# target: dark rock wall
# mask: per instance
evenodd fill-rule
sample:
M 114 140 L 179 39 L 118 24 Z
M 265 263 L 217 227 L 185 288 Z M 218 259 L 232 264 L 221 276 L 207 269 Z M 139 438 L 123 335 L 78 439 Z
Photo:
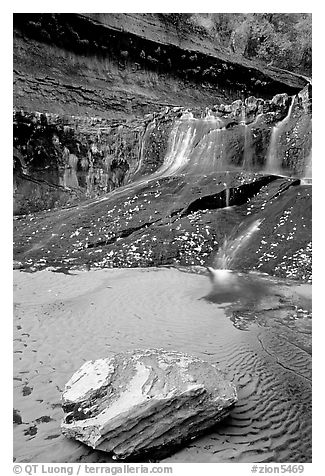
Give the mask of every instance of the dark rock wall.
M 237 89 L 229 83 L 220 88 L 206 80 L 202 82 L 194 80 L 190 73 L 184 68 L 184 60 L 175 57 L 174 64 L 169 64 L 170 58 L 166 55 L 166 62 L 160 55 L 159 60 L 154 58 L 152 48 L 159 49 L 159 42 L 153 46 L 146 41 L 124 34 L 123 38 L 106 30 L 102 36 L 104 44 L 99 44 L 100 38 L 97 27 L 89 28 L 89 24 L 73 25 L 76 16 L 55 16 L 47 15 L 31 20 L 29 15 L 21 18 L 18 14 L 14 39 L 14 104 L 16 108 L 62 114 L 100 116 L 106 118 L 123 119 L 127 117 L 142 116 L 166 105 L 173 106 L 182 105 L 191 107 L 209 105 L 219 97 L 221 102 L 230 96 L 234 100 L 238 94 Z M 78 34 L 86 36 L 79 43 L 71 32 L 71 28 L 77 28 Z M 176 64 L 180 71 L 180 75 L 175 72 Z M 91 39 L 92 33 L 96 40 Z
M 243 59 L 237 60 L 221 51 L 216 50 L 209 40 L 193 32 L 175 30 L 172 24 L 165 24 L 158 15 L 133 15 L 115 14 L 95 15 L 59 14 L 14 14 L 14 78 L 15 86 L 14 103 L 15 107 L 54 113 L 80 115 L 89 114 L 115 118 L 149 113 L 165 105 L 204 106 L 252 95 L 269 98 L 278 92 L 296 93 L 304 86 L 304 81 L 300 78 L 279 72 L 277 78 L 272 70 L 266 72 Z
M 98 118 L 79 117 L 37 113 L 27 113 L 23 111 L 14 111 L 14 213 L 19 214 L 66 205 L 71 205 L 85 198 L 97 197 L 125 184 L 137 176 L 151 173 L 162 164 L 165 156 L 169 134 L 172 123 L 172 116 L 164 113 L 149 116 L 142 119 L 122 123 L 115 121 Z

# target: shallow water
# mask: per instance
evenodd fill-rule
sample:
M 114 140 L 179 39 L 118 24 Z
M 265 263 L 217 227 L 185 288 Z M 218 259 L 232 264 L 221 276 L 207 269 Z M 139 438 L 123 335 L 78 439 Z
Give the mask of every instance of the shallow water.
M 85 361 L 105 357 L 124 350 L 155 347 L 186 352 L 218 365 L 237 386 L 238 402 L 225 422 L 210 434 L 190 443 L 187 447 L 167 458 L 172 462 L 311 462 L 311 287 L 278 280 L 257 274 L 245 276 L 245 286 L 261 281 L 268 292 L 245 302 L 227 297 L 228 303 L 210 298 L 218 294 L 205 275 L 173 269 L 161 268 L 157 269 L 110 269 L 77 273 L 73 276 L 44 271 L 32 274 L 15 271 L 14 352 L 14 408 L 19 411 L 23 424 L 14 424 L 14 456 L 17 462 L 96 462 L 112 461 L 108 456 L 62 436 L 60 432 L 60 422 L 63 415 L 60 404 L 61 391 L 73 372 Z

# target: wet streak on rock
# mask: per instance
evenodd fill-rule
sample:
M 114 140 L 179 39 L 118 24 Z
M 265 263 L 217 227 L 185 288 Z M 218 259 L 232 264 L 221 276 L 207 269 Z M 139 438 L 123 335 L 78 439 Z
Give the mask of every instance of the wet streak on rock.
M 139 231 L 145 228 L 146 229 L 158 222 L 161 220 L 156 220 L 156 221 L 145 223 L 142 225 L 137 227 L 125 229 L 121 231 L 114 236 L 105 240 L 94 242 L 96 243 L 89 243 L 86 248 L 91 248 L 108 245 L 115 243 L 119 238 L 124 238 L 128 237 L 134 233 Z
M 273 176 L 266 177 L 260 178 L 251 183 L 242 185 L 241 186 L 229 189 L 229 202 L 227 196 L 227 189 L 221 192 L 213 195 L 201 197 L 190 204 L 182 214 L 183 217 L 199 210 L 212 210 L 229 206 L 240 205 L 247 203 L 247 201 L 258 193 L 262 188 L 278 178 Z

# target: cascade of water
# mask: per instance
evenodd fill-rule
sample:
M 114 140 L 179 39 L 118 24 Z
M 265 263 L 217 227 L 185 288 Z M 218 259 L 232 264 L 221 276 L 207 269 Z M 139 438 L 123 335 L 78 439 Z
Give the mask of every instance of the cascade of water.
M 168 151 L 165 158 L 164 163 L 157 173 L 160 177 L 170 176 L 180 172 L 188 174 L 208 173 L 212 171 L 222 168 L 222 155 L 223 146 L 222 139 L 223 123 L 221 119 L 208 112 L 204 118 L 195 118 L 189 113 L 184 114 L 174 125 L 170 137 Z
M 216 128 L 221 128 L 223 124 L 223 122 L 220 117 L 215 116 L 210 113 L 211 114 L 207 114 L 203 119 L 197 119 L 197 123 L 199 124 L 202 120 L 204 124 L 205 123 L 208 123 L 208 125 L 207 125 L 210 129 L 211 127 Z
M 295 96 L 292 96 L 290 105 L 288 111 L 287 116 L 281 121 L 274 126 L 272 130 L 270 142 L 267 153 L 266 161 L 265 172 L 269 173 L 274 174 L 280 173 L 281 169 L 281 163 L 279 163 L 278 152 L 278 145 L 281 134 L 285 125 L 288 121 L 290 119 L 295 100 Z
M 59 178 L 59 183 L 66 188 L 75 188 L 75 189 L 79 188 L 79 184 L 77 174 L 75 169 L 71 168 L 65 168 L 64 172 L 62 177 Z
M 157 173 L 159 177 L 163 177 L 173 175 L 184 167 L 188 161 L 190 153 L 193 147 L 193 143 L 195 136 L 195 123 L 192 118 L 186 117 L 187 118 L 182 117 L 175 125 L 171 133 L 171 139 L 168 152 L 167 153 L 163 164 Z
M 220 247 L 214 260 L 214 267 L 217 269 L 231 269 L 231 264 L 234 258 L 238 252 L 247 242 L 250 238 L 252 234 L 256 232 L 263 220 L 259 219 L 254 221 L 246 231 L 237 237 L 233 239 L 226 239 L 221 247 Z
M 311 150 L 306 160 L 304 175 L 304 177 L 309 179 L 312 178 L 312 150 Z
M 246 153 L 248 137 L 247 138 L 248 131 L 248 127 L 246 123 L 246 110 L 244 105 L 241 110 L 241 119 L 239 123 L 244 129 L 244 153 L 243 168 L 245 168 L 247 166 L 245 154 Z
M 270 142 L 269 145 L 267 154 L 265 171 L 267 172 L 274 173 L 278 172 L 277 153 L 277 145 L 279 133 L 280 129 L 276 126 L 275 125 L 272 129 Z
M 252 126 L 257 123 L 259 119 L 263 114 L 258 114 L 254 120 L 248 125 L 246 122 L 246 109 L 242 107 L 242 115 L 241 119 L 240 124 L 243 128 L 244 141 L 243 154 L 243 159 L 242 166 L 244 170 L 252 171 L 253 167 L 253 145 Z
M 250 170 L 251 162 L 252 151 L 251 150 L 251 136 L 249 127 L 245 124 L 244 127 L 244 143 L 243 164 L 243 169 L 246 170 Z
M 207 174 L 212 171 L 219 171 L 223 169 L 224 155 L 224 146 L 223 142 L 224 138 L 224 134 L 223 129 L 219 127 L 219 128 L 209 134 L 203 141 L 204 146 L 205 150 L 203 160 L 204 166 L 204 170 Z
M 181 120 L 187 120 L 189 121 L 194 120 L 194 116 L 192 112 L 191 111 L 187 111 L 182 114 Z
M 77 174 L 78 157 L 74 154 L 70 154 L 68 152 L 65 158 L 66 162 L 64 171 L 63 175 L 59 177 L 59 184 L 67 188 L 78 188 L 79 186 Z
M 229 205 L 230 201 L 230 188 L 227 187 L 226 190 L 226 206 L 227 208 L 231 205 Z
M 163 163 L 159 169 L 150 175 L 140 177 L 135 181 L 124 186 L 122 190 L 116 190 L 112 192 L 116 195 L 128 189 L 133 189 L 154 180 L 172 176 L 178 174 L 204 174 L 218 169 L 221 162 L 222 154 L 222 144 L 221 137 L 224 130 L 222 119 L 209 113 L 205 118 L 195 118 L 190 111 L 185 111 L 179 119 L 175 121 L 170 134 L 168 144 L 168 148 Z M 155 122 L 151 122 L 141 139 L 140 150 L 140 162 L 144 155 L 145 145 L 152 131 L 156 126 Z M 102 197 L 97 201 L 104 201 L 108 197 Z M 141 164 L 136 168 L 139 171 Z
M 253 120 L 250 124 L 250 128 L 251 127 L 257 123 L 262 116 L 263 118 L 263 113 L 258 113 L 260 114 L 257 114 L 254 120 L 254 122 Z
M 147 141 L 150 136 L 151 132 L 153 131 L 156 126 L 156 120 L 155 118 L 150 122 L 148 123 L 146 128 L 143 134 L 140 139 L 140 148 L 139 159 L 137 167 L 134 173 L 135 174 L 139 171 L 143 163 L 143 161 L 144 153 Z
M 229 171 L 227 171 L 225 175 L 225 180 L 224 184 L 225 188 L 226 204 L 226 208 L 229 208 L 230 204 L 230 198 L 229 175 Z
M 205 115 L 204 119 L 209 121 L 210 120 L 214 121 L 216 118 L 212 113 L 211 109 L 207 108 L 206 107 Z
M 241 117 L 240 124 L 244 126 L 246 125 L 246 110 L 245 106 L 242 106 L 241 111 Z

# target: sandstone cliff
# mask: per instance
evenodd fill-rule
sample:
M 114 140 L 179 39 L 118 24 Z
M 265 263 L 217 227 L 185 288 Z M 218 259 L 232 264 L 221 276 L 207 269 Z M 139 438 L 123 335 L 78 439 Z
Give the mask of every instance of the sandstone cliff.
M 207 264 L 234 226 L 241 222 L 249 227 L 254 214 L 261 224 L 263 242 L 287 213 L 311 221 L 311 192 L 304 179 L 311 177 L 311 87 L 302 77 L 282 71 L 266 69 L 216 48 L 201 30 L 185 31 L 168 22 L 160 14 L 33 14 L 15 15 L 14 48 L 14 173 L 15 213 L 19 215 L 66 206 L 74 208 L 32 217 L 21 217 L 15 224 L 15 255 L 26 267 L 65 266 L 71 258 L 75 265 L 114 266 L 150 266 L 158 264 Z M 258 246 L 259 234 L 254 235 L 259 251 L 246 257 L 238 253 L 236 266 L 286 275 L 288 266 L 293 277 L 311 280 L 310 229 L 300 222 L 298 231 L 291 218 L 277 238 L 280 245 L 271 260 L 264 246 Z M 307 258 L 303 267 L 297 257 L 302 249 Z M 235 214 L 225 216 L 222 209 L 233 209 Z M 290 240 L 298 234 L 293 247 Z M 113 189 L 126 185 L 120 192 Z M 102 225 L 95 231 L 98 221 Z
M 148 113 L 167 105 L 171 106 L 202 107 L 251 95 L 271 97 L 278 92 L 292 94 L 299 91 L 306 84 L 303 79 L 289 73 L 263 69 L 244 59 L 235 57 L 219 49 L 202 32 L 178 30 L 172 23 L 166 23 L 159 14 L 15 14 L 14 19 L 14 74 L 15 88 L 14 107 L 53 113 L 121 118 Z

